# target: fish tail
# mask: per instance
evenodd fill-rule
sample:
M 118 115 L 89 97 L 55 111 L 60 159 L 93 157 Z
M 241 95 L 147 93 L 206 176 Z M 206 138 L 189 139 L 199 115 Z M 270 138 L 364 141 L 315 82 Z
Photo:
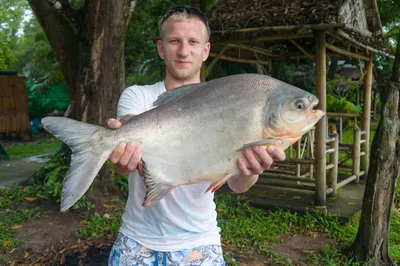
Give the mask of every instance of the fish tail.
M 103 129 L 102 127 L 85 123 L 71 119 L 62 117 L 46 117 L 42 119 L 43 127 L 56 137 L 68 145 L 72 152 L 70 168 L 68 171 L 63 183 L 61 206 L 60 210 L 63 212 L 67 210 L 79 200 L 87 190 L 105 162 L 108 158 L 112 150 L 112 147 L 104 149 L 107 145 L 103 145 L 100 142 L 98 146 L 93 145 L 97 141 L 91 141 L 97 137 L 99 133 L 99 129 Z M 99 148 L 101 144 L 102 149 Z

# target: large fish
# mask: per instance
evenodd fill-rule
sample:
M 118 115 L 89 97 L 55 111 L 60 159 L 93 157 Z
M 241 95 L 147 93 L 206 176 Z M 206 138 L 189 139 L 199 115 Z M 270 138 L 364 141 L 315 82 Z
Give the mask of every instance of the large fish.
M 134 117 L 117 130 L 113 130 L 61 117 L 45 117 L 42 121 L 44 128 L 69 146 L 72 151 L 71 165 L 63 184 L 61 211 L 69 209 L 87 190 L 102 166 L 119 143 L 124 142 L 135 142 L 141 146 L 144 169 L 144 182 L 147 188 L 147 193 L 142 205 L 146 207 L 157 202 L 175 187 L 180 185 L 211 181 L 209 190 L 213 191 L 226 182 L 228 178 L 237 173 L 236 159 L 242 155 L 241 151 L 246 147 L 273 145 L 285 149 L 300 138 L 315 125 L 320 118 L 324 116 L 324 112 L 313 108 L 319 100 L 312 94 L 268 76 L 255 74 L 241 74 L 221 78 L 198 84 L 186 85 L 162 94 L 154 104 L 155 108 Z

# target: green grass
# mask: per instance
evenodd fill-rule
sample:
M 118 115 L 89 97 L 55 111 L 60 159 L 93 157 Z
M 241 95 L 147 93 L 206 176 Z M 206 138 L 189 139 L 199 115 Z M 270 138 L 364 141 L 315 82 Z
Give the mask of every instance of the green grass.
M 353 258 L 342 253 L 342 249 L 347 248 L 352 245 L 356 236 L 359 224 L 360 212 L 355 215 L 350 221 L 344 224 L 339 221 L 338 217 L 324 212 L 311 212 L 301 215 L 281 210 L 271 212 L 258 209 L 250 206 L 248 202 L 238 195 L 229 195 L 219 194 L 216 198 L 218 217 L 218 223 L 221 228 L 222 242 L 228 245 L 232 245 L 243 252 L 254 250 L 258 253 L 267 257 L 271 258 L 270 262 L 278 262 L 283 265 L 292 265 L 289 259 L 284 261 L 274 255 L 271 244 L 280 240 L 278 236 L 282 234 L 298 234 L 314 236 L 320 234 L 325 234 L 330 238 L 337 241 L 338 246 L 327 245 L 320 253 L 313 253 L 309 255 L 307 265 L 347 265 L 352 266 L 365 265 L 369 265 L 369 262 L 360 263 Z M 390 236 L 390 255 L 396 262 L 400 262 L 400 216 L 398 211 L 392 212 Z M 227 262 L 233 259 L 226 256 Z M 236 265 L 233 261 L 231 265 Z
M 30 196 L 29 191 L 23 189 L 20 185 L 16 185 L 6 189 L 0 189 L 0 248 L 2 252 L 8 251 L 16 247 L 21 243 L 20 239 L 16 238 L 16 229 L 22 227 L 25 222 L 30 220 L 39 218 L 39 212 L 37 208 L 31 209 L 22 208 L 20 205 L 24 201 L 25 197 Z
M 14 145 L 10 145 L 6 147 L 7 153 L 8 153 L 11 160 L 17 160 L 32 156 L 41 155 L 45 154 L 52 153 L 60 149 L 61 141 L 55 138 L 51 137 L 52 138 L 48 138 L 41 140 L 37 141 L 36 143 L 22 144 Z
M 116 236 L 122 224 L 122 221 L 120 217 L 121 212 L 116 215 L 105 214 L 101 217 L 99 214 L 86 217 L 86 219 L 80 223 L 85 224 L 77 231 L 77 236 L 81 238 L 87 238 L 92 239 L 104 237 L 110 234 Z

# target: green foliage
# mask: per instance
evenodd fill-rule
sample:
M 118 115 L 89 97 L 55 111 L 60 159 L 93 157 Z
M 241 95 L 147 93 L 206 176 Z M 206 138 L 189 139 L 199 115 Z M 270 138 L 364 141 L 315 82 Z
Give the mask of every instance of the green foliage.
M 77 210 L 91 210 L 96 208 L 96 205 L 91 202 L 88 198 L 88 197 L 84 195 L 72 206 L 72 209 Z
M 361 112 L 362 108 L 359 104 L 358 106 L 342 97 L 341 99 L 330 94 L 327 94 L 327 110 L 328 112 L 347 113 L 357 113 Z
M 395 260 L 397 266 L 400 262 L 400 214 L 398 210 L 395 211 L 392 211 L 390 223 L 389 242 L 389 253 L 393 260 Z
M 29 81 L 26 85 L 28 94 L 29 104 L 28 102 L 29 115 L 31 119 L 39 118 L 55 110 L 62 112 L 66 110 L 69 104 L 68 89 L 66 83 L 64 82 L 56 84 L 47 76 L 38 79 L 35 83 Z
M 244 252 L 254 249 L 261 255 L 272 257 L 271 261 L 277 262 L 277 258 L 275 257 L 271 247 L 271 243 L 278 241 L 277 236 L 281 234 L 299 234 L 315 236 L 317 234 L 325 234 L 341 244 L 336 247 L 327 247 L 322 254 L 314 254 L 310 255 L 310 262 L 308 265 L 362 265 L 352 259 L 343 256 L 340 251 L 341 247 L 348 247 L 354 240 L 358 228 L 359 214 L 346 224 L 342 224 L 339 220 L 337 216 L 324 212 L 308 212 L 303 215 L 298 214 L 281 210 L 270 212 L 265 211 L 251 207 L 241 196 L 218 194 L 216 198 L 218 217 L 218 222 L 222 232 L 222 240 L 225 244 L 235 246 Z M 292 265 L 290 261 L 278 261 L 282 264 L 287 265 Z M 228 256 L 227 260 L 232 260 Z
M 17 60 L 15 56 L 11 50 L 8 44 L 5 40 L 5 38 L 4 34 L 0 31 L 0 70 L 10 70 L 12 65 L 17 61 Z
M 58 202 L 61 198 L 63 180 L 69 167 L 69 161 L 70 159 L 67 152 L 63 149 L 61 149 L 46 164 L 28 180 L 29 185 L 33 187 L 36 196 L 43 199 L 55 198 Z
M 31 191 L 18 185 L 15 185 L 9 188 L 0 189 L 0 246 L 4 251 L 8 251 L 14 248 L 20 244 L 21 240 L 17 239 L 16 236 L 15 230 L 22 226 L 23 223 L 29 220 L 36 219 L 39 217 L 39 213 L 38 209 L 34 209 L 16 208 L 24 202 L 24 198 L 31 195 Z
M 32 156 L 36 156 L 41 155 L 53 153 L 57 151 L 61 146 L 61 141 L 55 138 L 48 138 L 43 140 L 36 143 L 26 144 L 20 145 L 11 145 L 7 146 L 7 151 L 9 155 L 11 160 L 17 160 Z
M 108 214 L 101 216 L 97 214 L 85 218 L 87 219 L 83 222 L 84 226 L 81 227 L 77 233 L 77 236 L 83 238 L 91 238 L 91 239 L 103 237 L 109 234 L 116 235 L 118 232 L 122 224 L 122 222 L 119 216 L 112 216 Z
M 128 191 L 128 176 L 126 175 L 121 175 L 115 172 L 115 165 L 109 161 L 107 161 L 108 167 L 113 171 L 114 175 L 114 177 L 115 183 L 121 192 L 127 193 Z
M 20 185 L 15 185 L 8 188 L 4 188 L 0 189 L 0 209 L 7 208 L 8 208 L 13 204 L 15 204 L 23 202 L 26 195 L 26 194 L 23 189 Z

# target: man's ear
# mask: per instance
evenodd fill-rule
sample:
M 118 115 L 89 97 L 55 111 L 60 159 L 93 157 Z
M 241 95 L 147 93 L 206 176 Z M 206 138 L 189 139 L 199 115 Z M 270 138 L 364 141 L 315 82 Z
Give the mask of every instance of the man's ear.
M 163 45 L 163 41 L 161 40 L 157 40 L 157 47 L 158 53 L 161 59 L 164 59 Z
M 210 42 L 207 42 L 204 47 L 204 49 L 203 62 L 206 61 L 209 55 L 211 46 Z

